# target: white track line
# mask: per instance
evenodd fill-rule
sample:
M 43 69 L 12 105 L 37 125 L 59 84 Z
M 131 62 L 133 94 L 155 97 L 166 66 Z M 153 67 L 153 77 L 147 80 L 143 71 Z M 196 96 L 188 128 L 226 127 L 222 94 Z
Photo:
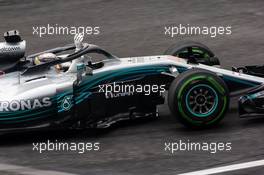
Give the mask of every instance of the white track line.
M 209 175 L 214 174 L 227 172 L 232 171 L 244 169 L 255 167 L 262 166 L 264 166 L 264 159 L 262 160 L 252 161 L 250 162 L 235 164 L 227 166 L 217 167 L 218 168 L 213 168 L 197 171 L 187 173 L 179 174 L 180 175 Z
M 41 170 L 33 168 L 21 166 L 16 165 L 4 164 L 0 164 L 0 174 L 2 174 L 1 171 L 13 173 L 16 173 L 20 175 L 77 175 L 75 174 L 68 173 L 49 170 Z

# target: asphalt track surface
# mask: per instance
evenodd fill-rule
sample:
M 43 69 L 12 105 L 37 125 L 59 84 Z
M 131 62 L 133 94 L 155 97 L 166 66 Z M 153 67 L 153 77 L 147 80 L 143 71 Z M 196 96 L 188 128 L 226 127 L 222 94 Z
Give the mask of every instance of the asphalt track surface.
M 163 54 L 167 47 L 179 40 L 186 39 L 202 42 L 210 47 L 220 59 L 223 67 L 229 68 L 233 65 L 263 64 L 264 32 L 264 1 L 258 0 L 253 1 L 245 0 L 236 1 L 219 0 L 215 1 L 207 0 L 195 0 L 189 1 L 181 0 L 145 1 L 141 0 L 133 1 L 114 0 L 66 1 L 59 0 L 55 1 L 7 0 L 0 0 L 0 33 L 13 29 L 18 29 L 27 41 L 27 52 L 32 53 L 72 42 L 72 36 L 47 36 L 41 38 L 33 34 L 32 26 L 40 26 L 50 24 L 68 25 L 101 26 L 101 35 L 87 37 L 86 41 L 99 45 L 116 55 L 121 57 Z M 7 168 L 1 168 L 4 164 L 26 167 L 30 167 L 34 169 L 64 172 L 75 174 L 110 174 L 121 175 L 142 174 L 146 175 L 163 174 L 176 174 L 239 163 L 263 159 L 264 155 L 264 119 L 238 119 L 236 99 L 231 104 L 229 112 L 218 127 L 200 131 L 186 129 L 171 117 L 166 105 L 160 107 L 160 119 L 121 124 L 106 131 L 87 131 L 63 132 L 55 131 L 5 135 L 0 137 L 0 174 L 23 174 L 20 170 L 12 171 Z M 164 35 L 164 26 L 177 25 L 181 23 L 200 26 L 211 26 L 232 25 L 232 35 L 213 38 L 199 35 L 189 36 L 179 36 L 172 38 Z M 100 152 L 89 152 L 82 154 L 74 152 L 46 152 L 41 154 L 32 150 L 32 142 L 46 141 L 47 139 L 71 142 L 101 142 Z M 232 151 L 213 154 L 206 152 L 178 152 L 173 155 L 164 151 L 164 142 L 176 142 L 181 139 L 196 142 L 232 142 Z M 264 174 L 264 165 L 258 167 L 224 173 L 226 174 Z M 32 170 L 33 174 L 42 174 L 38 172 Z

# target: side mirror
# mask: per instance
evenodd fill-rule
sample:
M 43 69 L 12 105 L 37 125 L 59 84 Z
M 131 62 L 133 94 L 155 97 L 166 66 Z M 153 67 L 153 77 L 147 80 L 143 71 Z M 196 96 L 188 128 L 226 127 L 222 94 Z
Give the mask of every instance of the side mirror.
M 76 82 L 78 86 L 82 81 L 83 79 L 83 75 L 85 71 L 85 67 L 86 68 L 84 63 L 80 63 L 78 64 L 77 65 L 77 75 L 76 73 L 77 78 Z
M 89 67 L 86 67 L 86 70 L 85 75 L 93 75 L 93 69 Z
M 82 81 L 83 79 L 84 74 L 85 75 L 93 75 L 93 69 L 89 67 L 85 66 L 85 65 L 84 63 L 80 63 L 78 64 L 77 65 L 77 80 L 76 82 L 78 86 Z

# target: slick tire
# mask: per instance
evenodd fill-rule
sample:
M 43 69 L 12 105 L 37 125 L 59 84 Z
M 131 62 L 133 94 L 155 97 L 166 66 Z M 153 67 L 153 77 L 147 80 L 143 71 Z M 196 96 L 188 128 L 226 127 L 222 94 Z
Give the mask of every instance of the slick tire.
M 224 81 L 219 77 L 215 74 L 209 71 L 197 69 L 191 69 L 181 74 L 177 77 L 173 81 L 170 86 L 168 94 L 168 104 L 171 112 L 173 116 L 177 118 L 181 123 L 188 127 L 197 128 L 205 128 L 214 126 L 220 122 L 223 118 L 225 114 L 229 107 L 229 92 L 227 87 Z
M 170 46 L 164 53 L 164 55 L 170 55 L 175 56 L 189 60 L 192 57 L 196 58 L 199 62 L 204 64 L 207 65 L 213 66 L 218 65 L 220 65 L 220 61 L 219 60 L 211 50 L 205 45 L 201 43 L 192 41 L 182 41 Z

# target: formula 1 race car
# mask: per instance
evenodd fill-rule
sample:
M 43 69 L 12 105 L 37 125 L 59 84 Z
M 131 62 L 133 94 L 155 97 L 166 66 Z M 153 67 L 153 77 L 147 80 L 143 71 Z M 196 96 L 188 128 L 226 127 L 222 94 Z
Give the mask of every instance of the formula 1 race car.
M 255 67 L 233 68 L 233 72 L 219 67 L 220 63 L 211 50 L 202 44 L 194 42 L 184 42 L 170 47 L 164 55 L 122 58 L 117 57 L 95 45 L 83 43 L 83 35 L 79 34 L 74 37 L 74 44 L 67 45 L 31 55 L 25 57 L 25 41 L 21 39 L 18 31 L 10 31 L 5 33 L 5 42 L 0 43 L 0 86 L 0 127 L 2 131 L 19 130 L 28 130 L 44 128 L 105 128 L 116 122 L 141 117 L 158 117 L 157 105 L 165 103 L 165 91 L 168 90 L 168 104 L 172 114 L 187 126 L 198 128 L 212 126 L 218 123 L 224 116 L 228 109 L 230 97 L 248 93 L 240 98 L 239 104 L 239 110 L 243 116 L 258 113 L 263 113 L 263 102 L 262 97 L 264 93 L 262 68 Z M 90 54 L 96 54 L 105 58 L 100 60 L 93 58 Z

